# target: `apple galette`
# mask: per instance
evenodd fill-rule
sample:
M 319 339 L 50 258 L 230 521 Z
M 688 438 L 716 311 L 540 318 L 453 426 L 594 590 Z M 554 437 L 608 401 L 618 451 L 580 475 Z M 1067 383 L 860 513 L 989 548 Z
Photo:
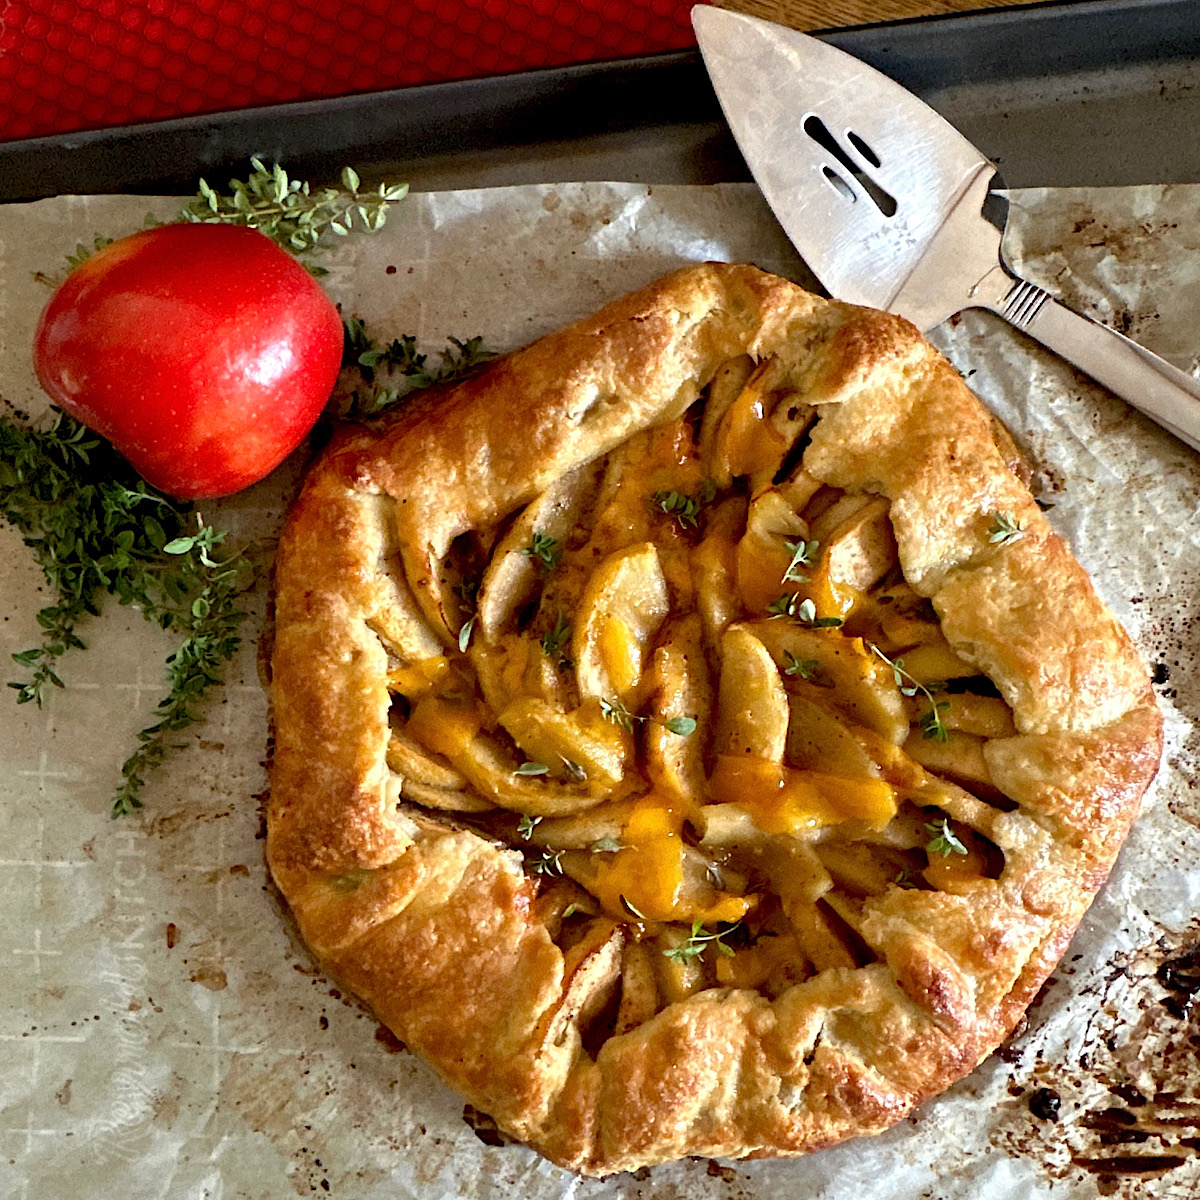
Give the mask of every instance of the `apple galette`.
M 267 853 L 273 874 L 319 960 L 499 1127 L 572 1170 L 597 1175 L 683 1157 L 798 1154 L 886 1127 L 975 1067 L 1008 1033 L 1055 964 L 1111 865 L 1160 757 L 1160 715 L 1138 656 L 1019 478 L 1015 448 L 945 361 L 900 318 L 818 298 L 748 266 L 705 265 L 678 272 L 369 426 L 342 431 L 315 466 L 289 519 L 278 557 L 272 683 L 275 742 Z

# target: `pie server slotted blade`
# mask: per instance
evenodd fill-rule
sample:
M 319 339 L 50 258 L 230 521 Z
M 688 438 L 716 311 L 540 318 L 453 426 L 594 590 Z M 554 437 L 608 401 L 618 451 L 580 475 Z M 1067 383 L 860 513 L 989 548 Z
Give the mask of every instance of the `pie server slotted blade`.
M 996 167 L 931 108 L 885 75 L 820 40 L 756 18 L 700 4 L 693 9 L 693 21 L 704 62 L 739 148 L 783 229 L 822 284 L 839 299 L 896 312 L 926 331 L 967 307 L 991 309 L 1094 378 L 1193 447 L 1200 450 L 1200 382 L 1119 333 L 1062 306 L 1044 290 L 1015 276 L 1000 258 L 1001 231 L 983 214 Z

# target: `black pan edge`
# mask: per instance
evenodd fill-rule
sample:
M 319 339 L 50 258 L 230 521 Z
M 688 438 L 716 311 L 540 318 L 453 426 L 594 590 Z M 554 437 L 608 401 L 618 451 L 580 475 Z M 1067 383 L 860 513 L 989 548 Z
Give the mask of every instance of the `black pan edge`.
M 331 178 L 343 164 L 399 163 L 587 141 L 608 135 L 661 136 L 677 129 L 707 130 L 704 168 L 695 182 L 749 177 L 727 131 L 697 52 L 676 53 L 243 110 L 0 144 L 0 201 L 25 201 L 66 193 L 190 193 L 200 174 L 219 184 L 254 155 L 284 163 L 293 174 L 319 181 Z M 827 31 L 819 35 L 872 64 L 922 96 L 965 85 L 1200 59 L 1200 4 L 1195 0 L 1090 0 L 1028 6 Z

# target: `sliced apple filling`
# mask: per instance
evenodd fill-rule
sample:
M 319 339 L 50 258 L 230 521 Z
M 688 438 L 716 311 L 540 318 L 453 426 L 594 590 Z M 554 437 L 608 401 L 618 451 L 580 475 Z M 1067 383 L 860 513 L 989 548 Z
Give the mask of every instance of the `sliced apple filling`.
M 1003 856 L 988 835 L 994 815 L 1012 807 L 990 778 L 985 751 L 988 740 L 1014 735 L 1013 715 L 989 681 L 947 641 L 932 606 L 903 579 L 886 498 L 832 487 L 807 470 L 804 449 L 819 412 L 776 359 L 725 362 L 696 403 L 678 419 L 647 430 L 555 483 L 503 524 L 454 544 L 432 589 L 447 629 L 442 654 L 389 640 L 392 738 L 388 761 L 400 807 L 438 821 L 463 824 L 521 852 L 553 934 L 595 991 L 579 1001 L 612 1031 L 633 1029 L 676 1000 L 713 986 L 756 988 L 771 998 L 827 967 L 861 966 L 880 957 L 868 913 L 871 899 L 895 889 L 935 890 L 958 896 L 990 887 L 1003 871 Z

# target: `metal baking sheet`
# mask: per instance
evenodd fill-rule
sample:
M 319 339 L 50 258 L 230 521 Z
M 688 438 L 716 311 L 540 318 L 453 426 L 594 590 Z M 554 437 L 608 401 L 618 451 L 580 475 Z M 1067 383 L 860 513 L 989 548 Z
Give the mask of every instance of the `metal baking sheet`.
M 367 177 L 407 178 L 422 190 L 574 180 L 620 180 L 651 183 L 713 183 L 750 178 L 721 116 L 697 53 L 681 53 L 376 93 L 0 144 L 0 201 L 28 200 L 63 193 L 191 192 L 198 174 L 218 181 L 256 154 L 285 163 L 297 175 L 319 180 L 352 163 Z M 1200 140 L 1179 135 L 1200 125 L 1200 5 L 1194 0 L 1087 0 L 846 29 L 820 35 L 889 74 L 925 98 L 1000 165 L 1009 187 L 1200 181 Z

